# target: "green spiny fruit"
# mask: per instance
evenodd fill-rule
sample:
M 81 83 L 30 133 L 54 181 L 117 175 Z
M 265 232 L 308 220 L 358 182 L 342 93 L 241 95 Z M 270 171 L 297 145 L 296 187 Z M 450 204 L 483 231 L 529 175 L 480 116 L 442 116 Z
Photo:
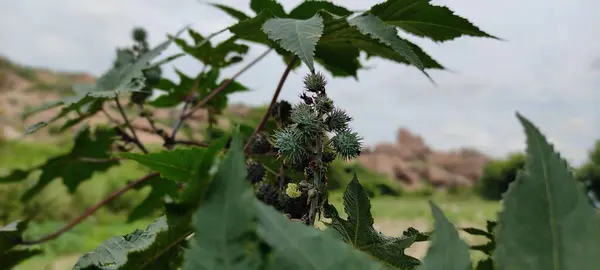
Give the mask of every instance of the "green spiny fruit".
M 315 106 L 317 111 L 321 114 L 327 114 L 331 112 L 334 108 L 333 101 L 329 98 L 326 96 L 321 96 L 316 98 L 316 102 Z
M 307 153 L 304 147 L 302 138 L 300 132 L 295 128 L 287 128 L 278 131 L 273 135 L 274 143 L 274 147 L 277 149 L 279 157 L 283 159 L 284 163 L 289 164 L 297 164 L 303 161 L 307 157 Z
M 324 124 L 317 114 L 310 105 L 304 104 L 299 104 L 293 109 L 290 117 L 292 122 L 296 124 L 300 133 L 304 139 L 314 138 L 319 135 L 322 130 Z
M 248 178 L 252 184 L 262 181 L 265 175 L 265 171 L 266 171 L 263 165 L 257 162 L 252 162 L 247 165 L 247 170 Z
M 333 147 L 337 153 L 343 158 L 347 160 L 351 159 L 359 155 L 361 148 L 362 144 L 361 142 L 362 138 L 355 132 L 348 130 L 344 130 L 333 137 L 331 141 Z
M 351 117 L 347 115 L 345 111 L 337 108 L 335 108 L 325 120 L 326 124 L 327 130 L 331 132 L 340 132 L 345 130 L 348 128 L 348 124 L 352 119 Z
M 325 76 L 321 73 L 319 72 L 315 74 L 310 74 L 304 77 L 304 84 L 307 91 L 316 93 L 323 92 L 325 91 L 325 87 L 327 83 Z

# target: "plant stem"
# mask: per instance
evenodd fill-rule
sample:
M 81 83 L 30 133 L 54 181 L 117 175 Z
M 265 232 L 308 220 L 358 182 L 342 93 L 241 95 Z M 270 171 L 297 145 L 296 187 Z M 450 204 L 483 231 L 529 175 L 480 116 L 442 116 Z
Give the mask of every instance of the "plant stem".
M 151 179 L 159 174 L 158 172 L 154 172 L 140 178 L 139 179 L 129 183 L 124 187 L 120 189 L 115 191 L 101 201 L 97 203 L 93 206 L 87 209 L 83 214 L 72 220 L 67 224 L 60 229 L 55 232 L 41 238 L 34 240 L 24 240 L 18 244 L 25 245 L 34 245 L 42 243 L 56 238 L 68 231 L 94 213 L 102 207 L 111 201 L 119 197 L 127 191 Z
M 192 108 L 188 112 L 180 117 L 184 120 L 192 116 L 196 111 L 200 109 L 221 92 L 231 85 L 235 80 L 237 78 L 250 68 L 257 63 L 273 50 L 271 47 L 262 54 L 243 68 L 235 74 L 233 75 L 231 79 L 224 81 L 220 86 L 215 89 L 207 96 Z
M 103 159 L 87 157 L 80 157 L 79 160 L 80 160 L 87 163 L 107 163 L 121 160 L 121 158 L 113 158 Z
M 119 101 L 118 97 L 114 97 L 119 111 L 124 120 L 126 125 L 130 130 L 132 132 L 134 145 L 135 144 L 136 144 L 140 150 L 146 154 L 150 153 L 148 151 L 141 142 L 138 137 L 125 112 Z
M 310 206 L 308 220 L 308 225 L 314 226 L 316 220 L 316 216 L 319 206 L 321 198 L 321 194 L 323 190 L 322 185 L 323 180 L 325 176 L 325 169 L 322 165 L 323 145 L 323 133 L 316 141 L 315 145 L 316 153 L 314 159 L 315 164 L 316 162 L 316 170 L 314 174 L 314 180 L 313 184 L 317 191 L 315 196 L 310 202 Z
M 290 62 L 283 73 L 276 88 L 270 103 L 268 107 L 266 112 L 261 120 L 261 121 L 254 131 L 252 135 L 248 140 L 244 147 L 244 152 L 246 152 L 251 144 L 254 138 L 263 127 L 266 123 L 270 115 L 270 112 L 277 100 L 285 82 L 293 66 L 299 57 L 295 56 Z
M 173 147 L 173 143 L 176 137 L 178 132 L 182 126 L 185 119 L 181 116 L 185 115 L 186 112 L 191 102 L 187 101 L 186 101 L 181 111 L 180 116 L 177 120 L 173 128 L 171 136 L 167 139 L 169 140 L 165 142 L 166 144 L 167 149 L 171 149 Z
M 173 143 L 175 144 L 190 145 L 202 147 L 208 147 L 209 145 L 208 143 L 200 142 L 189 140 L 174 140 Z

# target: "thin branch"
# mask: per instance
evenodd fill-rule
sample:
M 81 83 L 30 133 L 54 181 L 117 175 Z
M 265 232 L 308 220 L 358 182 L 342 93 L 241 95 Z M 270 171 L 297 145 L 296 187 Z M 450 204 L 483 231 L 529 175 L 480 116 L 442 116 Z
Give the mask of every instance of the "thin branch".
M 151 179 L 159 174 L 158 172 L 154 172 L 127 184 L 126 186 L 112 193 L 104 199 L 93 206 L 87 209 L 83 214 L 76 218 L 72 220 L 67 224 L 60 229 L 55 232 L 41 238 L 34 240 L 24 240 L 18 244 L 25 245 L 34 245 L 42 243 L 56 238 L 68 231 L 101 208 L 101 207 L 105 205 L 111 201 L 119 197 L 127 191 Z
M 244 148 L 244 152 L 246 152 L 251 144 L 254 138 L 263 127 L 266 123 L 270 115 L 270 112 L 277 100 L 285 82 L 293 66 L 299 57 L 295 56 L 289 63 L 281 77 L 268 108 L 261 121 L 254 131 L 252 135 L 248 140 Z
M 208 143 L 200 142 L 189 140 L 174 140 L 173 143 L 175 144 L 190 145 L 202 147 L 208 147 L 209 145 Z
M 185 119 L 183 117 L 186 113 L 190 104 L 190 101 L 186 101 L 181 111 L 180 115 L 175 124 L 173 128 L 172 133 L 169 139 L 171 141 L 175 140 L 177 133 L 182 126 Z M 194 87 L 197 88 L 197 87 L 198 86 Z
M 132 132 L 133 138 L 133 143 L 136 144 L 141 151 L 147 154 L 149 153 L 148 151 L 141 142 L 138 137 L 125 112 L 119 101 L 118 97 L 114 97 L 119 111 L 124 120 L 126 125 L 130 130 Z
M 101 108 L 101 110 L 108 119 L 109 121 L 118 126 L 122 125 L 118 120 L 113 117 L 103 108 Z
M 159 129 L 156 125 L 151 113 L 147 113 L 144 108 L 144 104 L 138 104 L 138 106 L 141 112 L 140 111 L 140 116 L 141 116 L 146 119 L 148 123 L 150 126 L 151 133 L 155 134 L 162 138 L 164 141 L 168 141 L 168 136 L 164 131 L 163 129 Z M 137 130 L 141 128 L 131 125 Z
M 80 160 L 87 163 L 108 163 L 121 160 L 121 158 L 111 158 L 105 159 L 86 157 L 80 157 L 79 160 Z
M 215 89 L 207 96 L 192 108 L 190 109 L 188 113 L 184 114 L 181 118 L 186 119 L 193 115 L 196 111 L 200 109 L 204 106 L 216 96 L 224 90 L 234 82 L 238 77 L 265 57 L 269 53 L 274 49 L 270 48 L 262 54 L 243 68 L 235 74 L 233 75 L 231 79 L 224 81 L 220 86 Z

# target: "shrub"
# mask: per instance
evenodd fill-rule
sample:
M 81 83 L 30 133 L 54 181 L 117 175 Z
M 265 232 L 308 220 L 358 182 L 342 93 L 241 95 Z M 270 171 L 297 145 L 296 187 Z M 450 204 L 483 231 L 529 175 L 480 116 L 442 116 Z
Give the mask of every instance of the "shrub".
M 14 171 L 0 182 L 24 181 L 38 168 L 43 176 L 19 198 L 27 202 L 60 178 L 69 193 L 73 194 L 96 173 L 123 166 L 124 160 L 135 161 L 152 172 L 128 183 L 58 231 L 35 240 L 23 239 L 29 221 L 17 220 L 0 229 L 0 258 L 5 269 L 41 252 L 31 246 L 55 239 L 102 206 L 132 189 L 150 186 L 151 192 L 129 215 L 131 222 L 159 211 L 163 214 L 144 230 L 138 229 L 127 235 L 113 237 L 79 259 L 73 269 L 249 269 L 432 269 L 472 269 L 469 248 L 486 253 L 486 258 L 478 263 L 477 269 L 596 269 L 600 262 L 598 240 L 600 220 L 574 179 L 567 164 L 533 123 L 517 113 L 527 137 L 527 158 L 524 169 L 504 197 L 502 213 L 484 229 L 464 228 L 467 233 L 487 237 L 488 245 L 470 247 L 461 239 L 455 227 L 435 204 L 431 203 L 434 225 L 432 234 L 408 228 L 401 235 L 392 238 L 375 230 L 368 192 L 354 173 L 343 194 L 345 218 L 328 201 L 329 170 L 336 157 L 348 160 L 360 155 L 361 137 L 350 128 L 351 117 L 330 99 L 324 73 L 316 71 L 315 62 L 335 76 L 356 76 L 361 65 L 360 52 L 415 66 L 427 76 L 426 68 L 442 68 L 417 46 L 399 37 L 397 28 L 437 41 L 451 40 L 464 34 L 493 38 L 445 7 L 431 5 L 428 0 L 387 0 L 356 16 L 346 8 L 323 1 L 305 1 L 288 13 L 277 1 L 251 0 L 251 8 L 257 15 L 250 16 L 231 7 L 214 5 L 240 21 L 228 28 L 234 37 L 214 46 L 198 32 L 187 30 L 195 44 L 179 39 L 180 32 L 152 50 L 120 51 L 116 64 L 95 84 L 75 87 L 79 95 L 53 104 L 65 105 L 57 118 L 31 126 L 26 133 L 31 133 L 75 112 L 67 123 L 77 122 L 101 111 L 105 103 L 114 103 L 122 120 L 114 120 L 111 126 L 83 127 L 77 134 L 70 152 L 54 156 L 40 166 Z M 207 142 L 183 142 L 176 137 L 183 123 L 198 109 L 205 108 L 212 114 L 220 114 L 227 104 L 227 94 L 247 89 L 235 80 L 247 67 L 231 79 L 219 80 L 220 69 L 242 61 L 249 47 L 238 40 L 260 43 L 271 47 L 265 54 L 275 50 L 287 63 L 268 108 L 256 127 L 241 124 Z M 150 151 L 139 138 L 119 97 L 133 91 L 131 102 L 144 113 L 146 107 L 172 108 L 184 104 L 170 132 L 154 130 L 164 141 L 164 151 Z M 158 64 L 148 64 L 173 41 L 186 53 L 201 61 L 204 67 L 194 79 L 180 73 L 180 84 L 142 72 L 158 68 Z M 299 101 L 288 107 L 276 102 L 289 73 L 302 63 L 308 67 Z M 406 249 L 416 242 L 429 240 L 430 247 L 423 261 L 406 254 Z M 147 100 L 148 80 L 169 93 L 153 101 Z M 322 216 L 328 229 L 321 232 L 313 226 Z M 135 30 L 136 47 L 147 47 L 138 41 L 147 35 Z M 153 123 L 152 114 L 139 113 L 148 123 Z M 165 63 L 180 56 L 174 55 L 158 63 Z
M 498 200 L 502 199 L 502 195 L 507 191 L 509 186 L 516 178 L 518 171 L 523 169 L 525 162 L 525 155 L 521 153 L 514 153 L 503 159 L 490 161 L 485 167 L 482 175 L 475 187 L 478 193 L 484 198 L 490 200 Z
M 584 184 L 588 191 L 593 197 L 596 202 L 600 201 L 600 140 L 597 140 L 594 146 L 590 151 L 588 157 L 588 161 L 578 169 L 576 171 L 576 176 L 578 180 Z

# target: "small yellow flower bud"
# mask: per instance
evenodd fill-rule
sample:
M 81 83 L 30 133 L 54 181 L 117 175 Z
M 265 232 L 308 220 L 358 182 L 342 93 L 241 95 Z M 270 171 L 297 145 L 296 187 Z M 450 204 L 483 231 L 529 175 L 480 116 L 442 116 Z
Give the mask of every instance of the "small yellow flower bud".
M 297 198 L 301 196 L 302 194 L 298 187 L 298 185 L 294 183 L 288 183 L 287 187 L 285 191 L 285 192 L 289 197 L 293 198 Z

